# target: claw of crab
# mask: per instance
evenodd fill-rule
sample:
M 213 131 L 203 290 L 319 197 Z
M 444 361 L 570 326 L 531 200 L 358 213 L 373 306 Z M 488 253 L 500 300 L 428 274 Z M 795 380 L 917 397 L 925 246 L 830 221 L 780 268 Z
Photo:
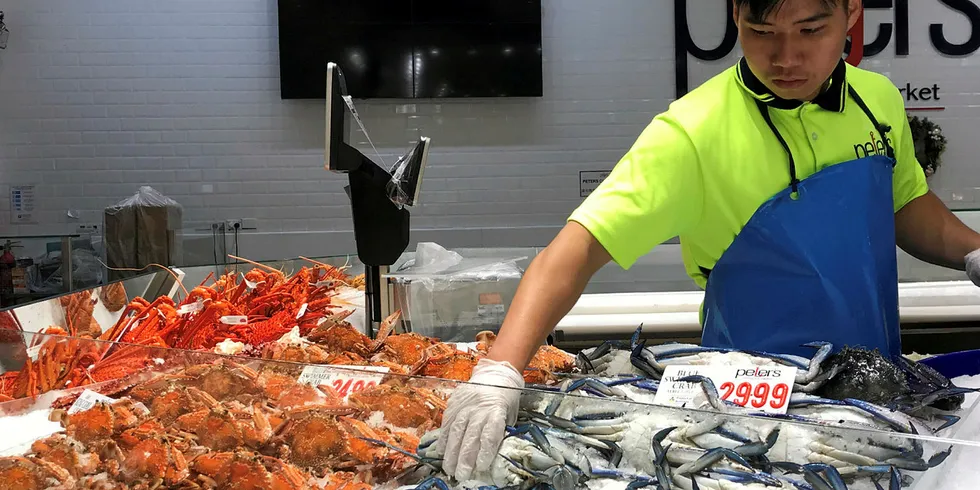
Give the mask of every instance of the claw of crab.
M 611 466 L 618 467 L 622 460 L 623 455 L 623 451 L 621 447 L 614 442 L 610 441 L 603 441 L 606 445 L 608 449 L 607 451 L 603 451 L 604 455 L 609 461 Z
M 930 432 L 932 431 L 920 422 L 917 425 L 916 420 L 901 412 L 893 410 L 862 400 L 850 398 L 846 398 L 842 401 L 849 405 L 860 409 L 873 416 L 874 418 L 883 422 L 898 432 L 915 434 L 919 433 L 919 429 L 923 428 Z
M 818 350 L 810 360 L 806 368 L 805 379 L 807 381 L 811 380 L 821 373 L 821 365 L 829 356 L 833 349 L 833 344 L 829 342 L 811 342 L 803 345 L 803 346 L 816 348 Z
M 726 403 L 721 397 L 714 383 L 710 378 L 700 375 L 690 375 L 676 380 L 682 382 L 699 383 L 701 386 L 704 394 L 712 408 L 720 412 L 727 412 L 730 404 L 726 405 Z
M 892 467 L 891 470 L 890 475 L 889 490 L 900 490 L 902 486 L 901 476 L 899 472 L 896 468 Z
M 788 462 L 772 462 L 772 466 L 788 473 L 802 474 L 806 482 L 810 484 L 814 490 L 847 490 L 845 486 L 835 487 L 833 483 L 823 478 L 818 473 L 824 468 L 816 464 L 801 465 L 796 463 Z M 832 468 L 828 465 L 823 465 Z
M 757 483 L 769 487 L 774 487 L 778 488 L 782 487 L 781 481 L 773 476 L 764 472 L 750 471 L 742 471 L 722 468 L 708 470 L 712 473 L 721 475 L 738 483 L 747 484 Z
M 642 373 L 654 379 L 660 379 L 662 373 L 665 367 L 659 363 L 653 353 L 648 351 L 645 346 L 645 339 L 633 347 L 630 356 L 630 361 L 632 365 Z
M 572 392 L 581 389 L 600 396 L 612 396 L 626 398 L 626 393 L 617 388 L 613 388 L 594 378 L 582 378 L 569 382 L 563 387 L 563 391 L 568 392 Z
M 630 345 L 631 348 L 635 348 L 640 342 L 640 335 L 642 331 L 643 324 L 641 323 L 631 336 Z
M 576 364 L 578 368 L 582 371 L 586 373 L 594 373 L 596 369 L 591 360 L 588 354 L 584 351 L 577 353 L 576 360 Z M 595 349 L 598 350 L 598 347 Z
M 937 418 L 947 421 L 935 430 L 938 432 L 953 425 L 959 421 L 960 417 L 955 415 L 948 414 L 944 415 L 938 415 Z
M 803 466 L 804 470 L 810 470 L 816 472 L 822 472 L 825 476 L 825 480 L 833 490 L 847 490 L 847 487 L 842 476 L 834 466 L 828 464 L 818 463 L 811 463 Z
M 593 361 L 597 361 L 608 354 L 612 351 L 613 343 L 609 341 L 607 341 L 594 348 L 581 351 L 576 357 L 576 364 L 584 373 L 595 373 L 599 370 Z
M 828 381 L 836 376 L 843 368 L 839 365 L 835 365 L 831 369 L 820 372 L 812 378 L 808 379 L 807 380 L 805 372 L 801 377 L 801 372 L 798 372 L 796 380 L 794 383 L 794 391 L 806 393 L 810 393 L 815 391 L 824 385 Z
M 749 443 L 734 448 L 735 452 L 743 456 L 752 457 L 763 456 L 772 448 L 779 436 L 779 429 L 778 427 L 770 432 L 765 441 Z
M 731 449 L 721 448 L 715 448 L 706 452 L 696 460 L 691 463 L 684 464 L 676 470 L 676 474 L 691 474 L 696 473 L 716 463 L 724 458 L 727 458 L 732 461 L 747 468 L 752 468 L 751 464 L 746 461 L 743 457 Z

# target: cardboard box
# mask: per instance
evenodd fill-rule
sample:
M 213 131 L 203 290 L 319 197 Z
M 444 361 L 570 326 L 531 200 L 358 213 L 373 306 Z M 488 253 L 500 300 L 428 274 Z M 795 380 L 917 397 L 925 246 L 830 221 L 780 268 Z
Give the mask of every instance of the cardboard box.
M 167 266 L 180 265 L 181 249 L 182 207 L 176 202 L 160 194 L 148 186 L 143 186 L 137 194 L 104 210 L 104 228 L 107 265 L 111 268 L 141 269 L 151 264 Z M 109 269 L 109 282 L 138 274 L 136 271 L 120 271 Z

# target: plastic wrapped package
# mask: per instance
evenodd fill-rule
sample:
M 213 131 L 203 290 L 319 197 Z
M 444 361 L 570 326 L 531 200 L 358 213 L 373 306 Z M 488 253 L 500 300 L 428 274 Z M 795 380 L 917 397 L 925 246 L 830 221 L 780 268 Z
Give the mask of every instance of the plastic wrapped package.
M 182 247 L 181 248 L 182 206 L 149 186 L 142 186 L 136 194 L 105 209 L 104 219 L 105 244 L 107 264 L 110 268 L 141 269 L 151 264 L 170 265 L 181 265 Z M 134 271 L 109 270 L 109 280 L 115 280 L 139 274 Z
M 423 151 L 423 146 L 416 144 L 411 148 L 397 160 L 390 171 L 391 178 L 386 187 L 391 202 L 401 209 L 416 204 L 417 196 L 410 196 L 406 190 L 421 178 L 421 175 L 414 175 L 414 172 L 421 172 L 422 168 L 415 168 L 414 162 L 416 158 L 422 158 L 422 155 L 417 155 L 417 153 Z
M 418 243 L 414 259 L 410 259 L 385 276 L 393 283 L 394 308 L 402 311 L 406 329 L 447 342 L 471 342 L 478 332 L 486 330 L 498 332 L 523 274 L 523 269 L 517 264 L 527 256 L 499 257 L 466 257 L 430 242 Z
M 234 488 L 258 481 L 277 481 L 285 488 L 409 489 L 429 480 L 423 488 L 445 488 L 428 478 L 439 478 L 450 488 L 506 487 L 531 488 L 538 484 L 558 490 L 657 487 L 657 479 L 671 479 L 671 488 L 688 488 L 723 489 L 832 488 L 873 489 L 875 480 L 890 489 L 974 489 L 970 473 L 980 452 L 978 443 L 887 429 L 866 416 L 832 406 L 837 419 L 818 424 L 789 419 L 666 407 L 648 403 L 657 387 L 649 379 L 593 378 L 552 392 L 531 384 L 519 394 L 520 411 L 487 471 L 475 472 L 472 481 L 458 482 L 443 474 L 437 446 L 430 443 L 439 433 L 447 398 L 455 389 L 502 389 L 434 378 L 399 375 L 388 372 L 229 357 L 209 353 L 73 339 L 59 351 L 67 354 L 99 352 L 129 370 L 127 377 L 108 381 L 90 380 L 102 371 L 98 365 L 76 378 L 84 385 L 0 404 L 0 483 L 9 477 L 5 471 L 36 476 L 36 480 L 71 478 L 75 488 L 109 487 L 113 481 L 134 488 L 156 483 L 164 487 Z M 74 448 L 79 455 L 100 454 L 101 464 L 87 464 L 89 458 L 65 458 Z M 70 339 L 44 335 L 40 345 L 56 346 Z M 73 466 L 58 474 L 39 462 Z M 98 451 L 109 440 L 114 451 Z M 597 392 L 598 383 L 611 383 Z

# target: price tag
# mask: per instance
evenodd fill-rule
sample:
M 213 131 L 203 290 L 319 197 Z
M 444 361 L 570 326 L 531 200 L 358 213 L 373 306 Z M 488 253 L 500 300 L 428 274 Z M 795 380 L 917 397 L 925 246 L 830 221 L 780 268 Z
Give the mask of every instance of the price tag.
M 248 322 L 248 316 L 231 315 L 226 316 L 219 317 L 220 322 L 227 325 L 246 325 Z
M 654 402 L 663 405 L 694 408 L 699 408 L 705 400 L 702 384 L 677 381 L 688 376 L 699 375 L 711 379 L 718 391 L 721 399 L 749 409 L 767 413 L 786 414 L 797 371 L 795 367 L 781 366 L 693 366 L 669 365 L 664 372 Z M 691 407 L 692 403 L 698 406 Z
M 325 287 L 330 288 L 335 288 L 338 284 L 340 282 L 332 279 L 324 280 L 316 282 L 313 288 L 317 289 Z
M 345 400 L 352 394 L 365 389 L 373 387 L 380 383 L 389 369 L 388 367 L 368 366 L 355 366 L 345 365 L 341 366 L 321 365 L 312 365 L 304 367 L 297 381 L 315 386 L 324 385 L 332 386 Z
M 88 389 L 85 389 L 79 396 L 67 412 L 69 414 L 73 414 L 79 412 L 88 410 L 95 406 L 99 402 L 114 403 L 114 399 Z
M 45 344 L 41 343 L 27 349 L 27 354 L 32 361 L 36 361 L 40 351 Z
M 696 375 L 711 377 L 712 367 L 708 366 L 681 365 L 668 365 L 664 371 L 654 399 L 654 403 L 662 405 L 678 407 L 688 407 L 698 394 L 702 392 L 700 385 L 695 383 L 680 382 L 676 380 L 689 376 Z
M 181 316 L 201 311 L 204 307 L 204 304 L 202 300 L 195 301 L 197 302 L 181 305 L 177 310 L 177 315 Z

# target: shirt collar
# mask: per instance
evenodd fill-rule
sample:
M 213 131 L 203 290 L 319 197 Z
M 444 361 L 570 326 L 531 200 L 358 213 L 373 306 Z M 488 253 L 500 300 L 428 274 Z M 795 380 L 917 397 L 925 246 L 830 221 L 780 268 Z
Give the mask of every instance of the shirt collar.
M 773 108 L 782 109 L 795 109 L 801 106 L 805 102 L 794 99 L 784 99 L 777 96 L 754 75 L 743 56 L 739 61 L 736 72 L 739 83 L 748 94 Z M 847 90 L 846 73 L 846 62 L 842 59 L 835 68 L 830 78 L 830 85 L 812 101 L 825 110 L 840 113 L 844 111 Z

